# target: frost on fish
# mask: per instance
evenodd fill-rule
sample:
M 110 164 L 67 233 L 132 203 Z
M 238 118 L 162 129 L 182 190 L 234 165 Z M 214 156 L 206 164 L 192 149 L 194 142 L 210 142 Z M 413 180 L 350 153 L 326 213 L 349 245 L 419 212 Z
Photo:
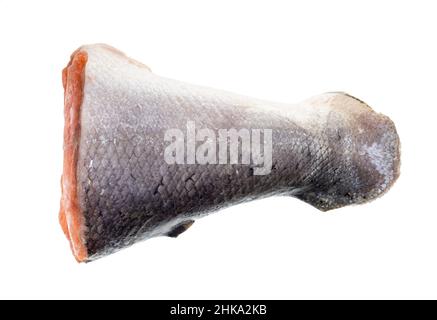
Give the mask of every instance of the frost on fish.
M 298 104 L 274 103 L 160 77 L 151 72 L 149 68 L 106 45 L 82 46 L 73 56 L 65 76 L 66 94 L 71 94 L 71 88 L 82 88 L 79 126 L 72 144 L 67 133 L 63 180 L 65 186 L 62 199 L 61 222 L 78 261 L 90 261 L 131 245 L 141 240 L 163 235 L 176 237 L 190 227 L 195 219 L 227 206 L 258 198 L 276 195 L 296 197 L 324 211 L 352 204 L 367 202 L 387 191 L 399 175 L 399 141 L 393 122 L 386 117 L 376 113 L 363 102 L 344 93 L 329 93 L 317 96 Z M 165 131 L 175 128 L 184 129 L 189 121 L 195 123 L 197 128 L 208 128 L 215 132 L 221 129 L 272 129 L 272 164 L 268 175 L 255 175 L 253 166 L 244 164 L 169 164 L 164 161 Z M 79 54 L 88 56 L 82 81 L 67 75 L 75 70 L 74 57 Z M 66 117 L 66 132 L 75 125 Z M 66 115 L 70 112 L 71 99 L 66 99 Z M 75 182 L 73 190 L 68 182 Z M 70 156 L 77 153 L 77 159 Z

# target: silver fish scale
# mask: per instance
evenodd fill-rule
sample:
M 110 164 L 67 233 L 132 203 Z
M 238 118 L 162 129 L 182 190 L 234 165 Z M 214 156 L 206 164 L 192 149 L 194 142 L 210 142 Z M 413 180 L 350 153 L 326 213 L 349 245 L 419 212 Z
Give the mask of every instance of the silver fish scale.
M 318 167 L 322 161 L 327 161 L 329 154 L 320 144 L 320 139 L 312 136 L 308 133 L 301 135 L 302 130 L 285 119 L 271 120 L 273 132 L 273 165 L 271 174 L 263 176 L 254 176 L 250 165 L 221 165 L 217 164 L 201 165 L 167 165 L 164 160 L 164 128 L 183 127 L 183 121 L 167 124 L 158 135 L 155 129 L 144 120 L 144 125 L 118 126 L 110 131 L 98 121 L 103 115 L 93 116 L 92 127 L 82 145 L 79 170 L 80 194 L 87 223 L 87 246 L 90 257 L 96 254 L 106 254 L 142 239 L 157 235 L 154 231 L 174 220 L 178 222 L 191 219 L 226 206 L 257 197 L 290 192 L 306 186 L 297 183 Z M 243 112 L 235 112 L 233 123 L 227 116 L 224 122 L 222 112 L 207 112 L 192 116 L 200 127 L 217 128 L 240 128 L 242 121 L 245 125 L 252 123 L 249 128 L 263 128 L 263 124 L 256 113 L 247 110 Z M 131 119 L 135 122 L 141 115 L 135 114 Z M 131 139 L 138 136 L 147 138 Z M 147 120 L 147 112 L 142 117 Z M 146 133 L 153 132 L 152 136 Z

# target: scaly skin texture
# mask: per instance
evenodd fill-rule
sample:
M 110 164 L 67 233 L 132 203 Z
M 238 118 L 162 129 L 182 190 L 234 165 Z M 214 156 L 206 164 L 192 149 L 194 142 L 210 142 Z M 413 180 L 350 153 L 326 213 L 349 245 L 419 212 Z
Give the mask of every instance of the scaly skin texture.
M 76 52 L 86 52 L 88 59 L 86 66 L 80 120 L 80 142 L 78 147 L 77 176 L 77 197 L 80 207 L 78 214 L 84 218 L 81 243 L 87 247 L 87 256 L 78 260 L 89 261 L 108 254 L 141 240 L 161 235 L 176 236 L 188 228 L 194 219 L 221 208 L 253 199 L 275 195 L 294 196 L 323 211 L 371 200 L 386 192 L 399 175 L 399 141 L 394 125 L 387 117 L 376 113 L 364 103 L 344 93 L 328 93 L 295 105 L 281 104 L 263 101 L 160 77 L 152 73 L 148 68 L 106 45 L 83 46 Z M 196 128 L 225 129 L 272 129 L 272 169 L 269 175 L 253 175 L 253 166 L 241 164 L 167 164 L 164 159 L 164 150 L 169 143 L 164 140 L 165 131 L 172 128 L 186 129 L 187 121 L 194 121 Z

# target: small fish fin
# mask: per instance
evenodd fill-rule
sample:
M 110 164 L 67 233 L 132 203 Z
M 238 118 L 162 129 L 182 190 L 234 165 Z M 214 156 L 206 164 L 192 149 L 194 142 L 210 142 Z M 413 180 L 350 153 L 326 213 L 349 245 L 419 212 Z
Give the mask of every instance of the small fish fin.
M 181 234 L 191 227 L 195 221 L 193 220 L 189 220 L 175 226 L 171 231 L 169 231 L 166 235 L 166 236 L 174 238 L 178 237 Z

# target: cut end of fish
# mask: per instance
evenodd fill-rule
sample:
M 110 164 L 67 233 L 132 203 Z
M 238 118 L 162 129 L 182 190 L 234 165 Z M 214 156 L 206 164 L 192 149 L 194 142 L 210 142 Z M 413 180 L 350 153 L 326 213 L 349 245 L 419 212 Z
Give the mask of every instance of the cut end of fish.
M 339 92 L 337 93 L 329 93 L 310 99 L 309 105 L 314 104 L 320 106 L 326 105 L 330 111 L 325 130 L 330 139 L 337 157 L 342 160 L 339 166 L 327 169 L 318 176 L 314 189 L 296 196 L 300 199 L 323 211 L 327 211 L 348 205 L 365 203 L 380 197 L 390 189 L 400 175 L 400 142 L 395 125 L 389 117 L 376 112 L 364 102 L 346 93 Z
M 65 122 L 64 131 L 64 153 L 63 172 L 61 180 L 62 193 L 59 220 L 64 233 L 70 242 L 71 248 L 75 257 L 78 262 L 83 262 L 88 259 L 88 255 L 84 236 L 85 220 L 80 210 L 77 189 L 77 166 L 79 149 L 80 127 L 80 117 L 85 77 L 85 68 L 88 58 L 87 53 L 79 48 L 77 51 L 72 54 L 71 59 L 66 68 L 63 70 L 62 77 L 64 89 L 64 118 Z

